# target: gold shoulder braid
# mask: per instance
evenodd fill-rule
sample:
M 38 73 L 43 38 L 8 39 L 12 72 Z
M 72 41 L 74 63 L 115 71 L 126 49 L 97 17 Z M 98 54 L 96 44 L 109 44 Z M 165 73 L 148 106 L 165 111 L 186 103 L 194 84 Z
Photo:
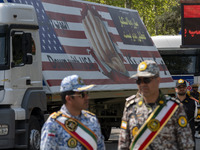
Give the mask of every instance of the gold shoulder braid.
M 89 114 L 93 116 L 95 116 L 95 114 L 89 111 L 85 110 L 84 111 L 88 114 Z
M 56 111 L 58 112 L 54 112 L 51 117 L 51 118 L 56 119 L 63 114 L 62 113 L 61 111 Z

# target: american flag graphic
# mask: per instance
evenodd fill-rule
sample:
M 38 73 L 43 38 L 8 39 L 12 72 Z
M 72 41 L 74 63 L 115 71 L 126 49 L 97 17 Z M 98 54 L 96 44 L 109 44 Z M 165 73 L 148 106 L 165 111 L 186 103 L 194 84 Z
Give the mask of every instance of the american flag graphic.
M 131 20 L 130 15 L 139 18 L 138 12 L 134 10 L 130 10 L 122 8 L 118 8 L 110 6 L 97 4 L 84 1 L 72 0 L 8 0 L 11 2 L 33 5 L 36 11 L 38 19 L 42 56 L 42 66 L 44 83 L 53 94 L 59 92 L 59 88 L 61 81 L 65 76 L 75 74 L 80 75 L 86 84 L 94 84 L 98 85 L 92 90 L 116 90 L 137 89 L 134 79 L 130 79 L 130 76 L 136 73 L 138 64 L 145 59 L 153 59 L 159 64 L 160 68 L 161 83 L 160 88 L 170 87 L 174 84 L 170 74 L 167 69 L 159 53 L 154 45 L 141 20 Z M 94 18 L 99 18 L 100 22 L 102 22 L 109 37 L 112 41 L 117 59 L 121 61 L 125 71 L 123 73 L 118 70 L 111 67 L 112 64 L 106 63 L 100 59 L 94 51 L 94 45 L 92 44 L 93 38 L 89 39 L 88 38 L 91 29 L 89 27 L 87 33 L 85 28 L 84 19 L 86 20 L 89 8 L 94 15 Z M 133 44 L 135 39 L 136 33 L 128 33 L 131 31 L 123 30 L 127 24 L 132 31 L 136 27 L 143 30 L 142 35 L 139 36 L 140 40 Z M 144 34 L 148 41 L 146 45 Z M 95 26 L 93 30 L 97 30 Z M 121 17 L 117 16 L 119 13 Z M 100 44 L 96 46 L 103 46 Z M 98 40 L 96 41 L 100 42 L 102 41 Z M 124 15 L 128 17 L 123 17 Z

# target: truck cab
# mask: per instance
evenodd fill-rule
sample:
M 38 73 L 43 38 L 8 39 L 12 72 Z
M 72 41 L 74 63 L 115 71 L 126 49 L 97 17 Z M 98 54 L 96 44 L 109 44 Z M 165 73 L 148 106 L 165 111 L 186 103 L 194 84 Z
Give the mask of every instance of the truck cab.
M 46 107 L 45 102 L 45 94 L 42 88 L 41 53 L 39 41 L 39 34 L 38 30 L 39 28 L 35 11 L 33 7 L 29 5 L 18 4 L 4 3 L 0 3 L 0 14 L 5 14 L 0 16 L 0 119 L 0 149 L 11 148 L 16 147 L 14 148 L 24 149 L 32 147 L 31 143 L 35 143 L 33 141 L 35 136 L 40 136 L 40 130 L 44 120 L 41 114 Z M 37 148 L 40 145 L 36 145 Z

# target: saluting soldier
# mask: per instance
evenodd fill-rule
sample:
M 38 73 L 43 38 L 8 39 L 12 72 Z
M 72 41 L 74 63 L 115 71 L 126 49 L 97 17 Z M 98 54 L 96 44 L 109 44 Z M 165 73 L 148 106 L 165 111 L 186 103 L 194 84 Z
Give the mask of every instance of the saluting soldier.
M 178 100 L 167 95 L 163 95 L 159 89 L 160 78 L 159 75 L 159 68 L 155 61 L 149 60 L 145 60 L 139 64 L 137 70 L 137 74 L 131 76 L 137 78 L 136 82 L 140 91 L 137 95 L 133 95 L 126 99 L 126 102 L 122 119 L 121 128 L 119 139 L 118 148 L 120 150 L 129 150 L 127 149 L 136 150 L 141 150 L 145 149 L 150 150 L 193 150 L 194 146 L 194 142 L 192 137 L 192 133 L 188 123 L 187 122 L 187 118 L 183 107 Z
M 42 150 L 65 150 L 69 149 L 84 150 L 105 150 L 104 138 L 101 133 L 100 125 L 95 115 L 88 111 L 86 111 L 89 105 L 88 95 L 87 90 L 91 89 L 95 85 L 85 85 L 82 79 L 77 75 L 72 75 L 64 78 L 61 83 L 60 89 L 63 105 L 59 111 L 52 114 L 45 123 L 42 129 L 42 132 L 40 148 Z
M 198 92 L 198 89 L 199 85 L 197 84 L 193 84 L 192 86 L 192 90 L 191 91 L 187 91 L 188 96 L 190 96 L 196 99 L 199 104 L 200 100 L 200 92 Z

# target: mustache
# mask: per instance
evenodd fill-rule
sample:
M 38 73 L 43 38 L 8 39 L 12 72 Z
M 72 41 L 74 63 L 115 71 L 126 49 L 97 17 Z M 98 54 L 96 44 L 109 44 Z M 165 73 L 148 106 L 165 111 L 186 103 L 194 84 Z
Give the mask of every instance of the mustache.
M 178 95 L 183 96 L 187 93 L 185 92 L 178 92 Z

